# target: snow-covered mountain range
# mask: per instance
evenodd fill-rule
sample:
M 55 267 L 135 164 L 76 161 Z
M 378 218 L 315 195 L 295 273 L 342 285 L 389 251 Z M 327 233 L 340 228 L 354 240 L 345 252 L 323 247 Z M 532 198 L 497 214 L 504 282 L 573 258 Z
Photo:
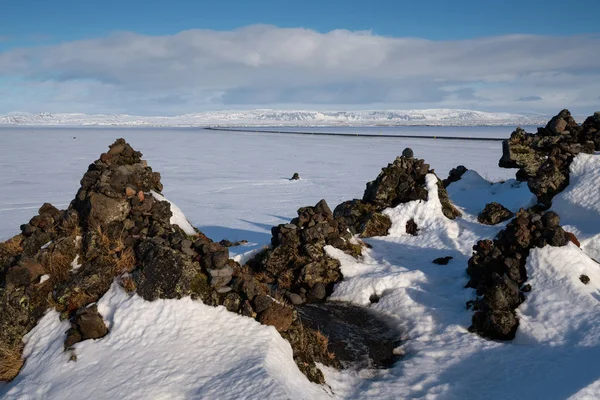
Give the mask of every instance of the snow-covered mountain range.
M 324 111 L 290 110 L 275 110 L 262 109 L 258 110 L 206 112 L 173 116 L 135 116 L 124 114 L 101 114 L 93 115 L 77 113 L 13 113 L 0 116 L 0 125 L 75 126 L 155 126 L 160 127 L 197 126 L 364 126 L 433 125 L 437 126 L 530 125 L 542 124 L 547 120 L 547 116 L 504 113 L 493 113 L 469 110 L 438 109 L 418 110 Z

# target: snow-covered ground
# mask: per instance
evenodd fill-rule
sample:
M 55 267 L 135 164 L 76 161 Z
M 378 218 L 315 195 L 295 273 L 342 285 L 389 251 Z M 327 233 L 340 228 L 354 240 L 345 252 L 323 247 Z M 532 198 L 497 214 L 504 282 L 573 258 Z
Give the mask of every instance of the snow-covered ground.
M 544 123 L 548 118 L 541 115 L 528 115 L 505 113 L 495 113 L 467 110 L 441 109 L 415 110 L 392 110 L 342 111 L 280 110 L 259 109 L 254 110 L 207 112 L 166 117 L 157 117 L 122 115 L 98 115 L 55 113 L 41 113 L 37 114 L 25 113 L 13 113 L 6 115 L 0 115 L 0 125 L 44 125 L 83 126 L 88 125 L 105 126 L 109 125 L 120 126 L 205 126 L 209 125 L 232 126 L 331 126 L 412 125 L 462 126 L 485 125 L 526 125 Z
M 0 240 L 14 234 L 45 200 L 62 207 L 73 197 L 84 169 L 117 137 L 124 136 L 163 177 L 165 196 L 178 205 L 192 223 L 214 239 L 249 240 L 252 244 L 238 248 L 241 253 L 269 242 L 269 227 L 292 218 L 297 208 L 325 198 L 332 207 L 344 200 L 362 196 L 365 184 L 408 145 L 442 176 L 459 163 L 473 170 L 448 188 L 451 199 L 465 214 L 452 222 L 443 217 L 432 175 L 427 178 L 431 201 L 406 203 L 386 212 L 394 222 L 389 236 L 368 239 L 372 246 L 359 261 L 329 247 L 327 252 L 341 261 L 345 279 L 336 288 L 332 298 L 369 306 L 387 315 L 405 334 L 401 348 L 404 358 L 388 370 L 324 370 L 329 388 L 310 384 L 294 366 L 289 345 L 271 328 L 223 310 L 188 301 L 163 300 L 151 303 L 125 295 L 116 286 L 100 300 L 99 309 L 112 329 L 104 339 L 79 343 L 75 349 L 78 360 L 69 362 L 70 354 L 61 352 L 65 326 L 51 311 L 29 335 L 25 352 L 30 357 L 16 381 L 0 388 L 0 396 L 25 399 L 132 398 L 187 398 L 486 399 L 600 399 L 600 266 L 588 256 L 594 254 L 600 232 L 598 198 L 600 155 L 580 155 L 572 165 L 572 184 L 554 203 L 565 224 L 582 239 L 582 251 L 573 245 L 533 250 L 527 264 L 532 290 L 517 311 L 522 322 L 514 342 L 491 342 L 467 331 L 472 313 L 464 305 L 475 296 L 472 289 L 465 289 L 467 261 L 477 240 L 492 237 L 503 227 L 479 225 L 475 217 L 487 202 L 498 201 L 513 210 L 530 205 L 533 199 L 526 186 L 510 179 L 514 172 L 497 168 L 501 143 L 282 136 L 185 130 L 5 130 L 0 130 L 0 222 Z M 410 217 L 422 228 L 417 237 L 406 234 L 402 228 Z M 447 266 L 432 264 L 433 258 L 453 256 Z M 287 181 L 294 171 L 300 173 L 301 181 Z M 372 306 L 368 298 L 375 293 L 382 298 Z M 579 279 L 581 273 L 591 278 L 586 286 Z M 507 181 L 490 184 L 481 177 Z

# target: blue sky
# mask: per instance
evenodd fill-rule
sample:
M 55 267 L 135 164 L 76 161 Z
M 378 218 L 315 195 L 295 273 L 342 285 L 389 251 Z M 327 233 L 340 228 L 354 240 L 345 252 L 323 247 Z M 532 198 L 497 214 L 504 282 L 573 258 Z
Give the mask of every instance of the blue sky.
M 147 114 L 169 114 L 228 108 L 272 107 L 277 108 L 471 108 L 506 111 L 554 112 L 556 107 L 577 107 L 584 112 L 600 108 L 597 83 L 600 66 L 600 30 L 597 17 L 597 1 L 446 1 L 340 0 L 168 1 L 52 1 L 4 0 L 0 8 L 0 114 L 13 111 L 120 112 Z M 447 63 L 447 71 L 442 69 L 440 63 Z

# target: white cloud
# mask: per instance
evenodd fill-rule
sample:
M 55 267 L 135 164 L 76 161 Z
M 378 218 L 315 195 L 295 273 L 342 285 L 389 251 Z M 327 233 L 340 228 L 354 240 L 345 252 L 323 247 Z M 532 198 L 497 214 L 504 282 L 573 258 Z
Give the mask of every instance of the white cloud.
M 0 53 L 0 85 L 0 111 L 46 111 L 123 112 L 150 114 L 173 114 L 220 108 L 297 106 L 327 108 L 339 107 L 367 108 L 375 104 L 389 108 L 456 107 L 517 111 L 554 111 L 565 106 L 587 112 L 599 107 L 596 94 L 600 92 L 600 36 L 552 37 L 548 36 L 516 35 L 456 41 L 433 41 L 415 38 L 393 38 L 374 35 L 370 32 L 332 31 L 324 34 L 305 29 L 287 29 L 259 25 L 231 31 L 189 30 L 170 36 L 146 36 L 128 32 L 116 33 L 104 38 L 75 41 L 50 46 L 14 49 Z M 525 102 L 517 100 L 536 97 L 541 100 Z

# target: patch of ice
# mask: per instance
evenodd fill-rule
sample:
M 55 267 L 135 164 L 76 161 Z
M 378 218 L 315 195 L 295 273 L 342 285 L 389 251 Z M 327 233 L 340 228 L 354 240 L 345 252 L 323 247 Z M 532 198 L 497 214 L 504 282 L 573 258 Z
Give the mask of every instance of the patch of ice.
M 193 226 L 189 222 L 183 213 L 180 208 L 170 201 L 163 196 L 154 191 L 151 191 L 152 195 L 159 201 L 166 201 L 170 203 L 170 208 L 172 213 L 172 217 L 170 219 L 170 224 L 179 226 L 187 235 L 196 235 L 197 233 Z
M 49 247 L 48 246 L 53 242 L 51 241 L 48 242 L 41 246 L 41 249 L 45 249 Z

